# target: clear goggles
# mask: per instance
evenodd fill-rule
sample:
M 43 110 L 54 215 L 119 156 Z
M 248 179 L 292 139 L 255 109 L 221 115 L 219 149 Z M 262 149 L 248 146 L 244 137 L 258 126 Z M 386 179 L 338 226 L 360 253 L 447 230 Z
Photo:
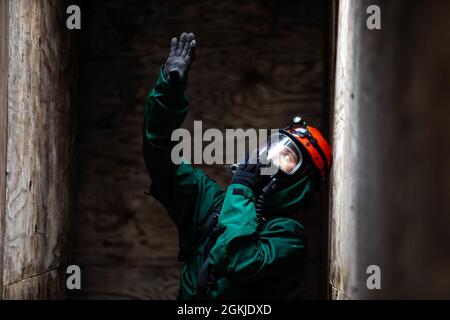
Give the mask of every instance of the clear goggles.
M 272 173 L 278 172 L 278 169 L 288 175 L 294 175 L 299 169 L 303 162 L 303 156 L 296 142 L 294 142 L 292 137 L 282 132 L 279 132 L 269 137 L 259 150 L 253 150 L 249 159 L 250 163 L 260 163 L 264 165 L 269 166 L 273 169 Z

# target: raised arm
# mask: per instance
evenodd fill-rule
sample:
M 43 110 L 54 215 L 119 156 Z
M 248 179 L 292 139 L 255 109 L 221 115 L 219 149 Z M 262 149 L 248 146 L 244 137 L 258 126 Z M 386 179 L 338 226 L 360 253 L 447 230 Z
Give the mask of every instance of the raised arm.
M 158 81 L 148 97 L 145 112 L 144 142 L 150 143 L 156 146 L 169 147 L 172 132 L 180 127 L 188 111 L 189 103 L 186 91 L 188 72 L 195 58 L 197 46 L 194 34 L 189 34 L 183 33 L 178 41 L 176 37 L 171 40 L 170 54 L 165 64 L 160 71 Z M 144 154 L 145 157 L 152 156 Z
M 147 99 L 145 108 L 143 152 L 146 165 L 152 181 L 151 193 L 167 210 L 175 223 L 179 227 L 193 220 L 200 220 L 221 197 L 223 198 L 223 192 L 215 182 L 210 179 L 200 170 L 194 168 L 189 164 L 184 162 L 176 166 L 171 159 L 171 152 L 173 145 L 171 138 L 172 132 L 181 126 L 189 109 L 189 102 L 186 92 L 187 74 L 194 59 L 197 46 L 194 35 L 184 33 L 178 41 L 175 37 L 171 42 L 170 54 L 165 65 L 161 68 L 157 82 Z

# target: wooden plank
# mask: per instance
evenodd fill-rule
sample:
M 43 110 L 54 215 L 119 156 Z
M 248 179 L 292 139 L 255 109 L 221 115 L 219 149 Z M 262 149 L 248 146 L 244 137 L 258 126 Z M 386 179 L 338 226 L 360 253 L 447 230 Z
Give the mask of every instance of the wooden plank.
M 0 298 L 1 300 L 3 289 L 3 263 L 5 219 L 6 206 L 5 202 L 6 192 L 6 176 L 7 130 L 7 124 L 8 110 L 7 105 L 8 65 L 8 4 L 8 0 L 0 0 Z
M 180 266 L 177 264 L 167 264 L 159 266 L 147 266 L 143 265 L 137 266 L 128 265 L 102 266 L 90 266 L 84 273 L 84 286 L 82 292 L 73 292 L 80 295 L 76 298 L 84 299 L 88 298 L 97 300 L 101 299 L 128 300 L 141 300 L 150 298 L 154 300 L 165 300 L 172 299 L 178 295 L 179 282 L 178 284 Z
M 350 160 L 357 151 L 352 143 L 357 137 L 357 120 L 353 119 L 351 110 L 355 108 L 351 94 L 354 90 L 353 85 L 353 62 L 354 58 L 353 43 L 354 12 L 363 8 L 351 0 L 341 0 L 339 4 L 338 19 L 338 28 L 339 32 L 337 41 L 336 78 L 334 109 L 333 134 L 334 162 L 332 172 L 331 188 L 332 192 L 331 218 L 330 277 L 330 283 L 337 293 L 336 298 L 350 291 L 349 286 L 354 283 L 350 277 L 350 272 L 356 273 L 352 269 L 350 264 L 352 260 L 358 258 L 352 254 L 356 245 L 355 236 L 356 229 L 354 208 L 355 204 L 355 183 L 353 178 L 356 177 L 356 164 Z
M 72 195 L 70 178 L 73 167 L 73 146 L 70 86 L 72 79 L 70 64 L 70 32 L 65 29 L 65 13 L 64 2 L 56 0 L 39 1 L 23 0 L 9 1 L 10 13 L 8 112 L 8 150 L 7 154 L 6 205 L 4 252 L 4 286 L 20 286 L 24 280 L 57 269 L 64 264 L 69 237 L 69 219 Z M 26 289 L 16 291 L 25 294 Z M 52 286 L 51 277 L 47 286 Z

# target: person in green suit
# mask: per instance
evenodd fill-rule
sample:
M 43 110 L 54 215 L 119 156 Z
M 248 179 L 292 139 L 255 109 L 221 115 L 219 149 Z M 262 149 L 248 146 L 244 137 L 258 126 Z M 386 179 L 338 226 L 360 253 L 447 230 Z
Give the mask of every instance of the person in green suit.
M 283 179 L 261 178 L 260 166 L 245 162 L 236 167 L 232 182 L 225 191 L 203 172 L 185 161 L 175 165 L 170 155 L 175 143 L 171 141 L 172 132 L 181 126 L 189 109 L 189 101 L 186 93 L 188 73 L 196 54 L 197 44 L 194 34 L 183 33 L 179 39 L 172 39 L 169 57 L 160 71 L 158 81 L 145 102 L 143 154 L 151 180 L 151 193 L 166 209 L 178 229 L 180 252 L 179 259 L 184 262 L 181 270 L 179 299 L 187 300 L 200 299 L 242 299 L 246 298 L 285 299 L 301 280 L 307 249 L 307 239 L 304 227 L 291 213 L 300 211 L 306 207 L 311 194 L 325 177 L 331 164 L 331 151 L 314 150 L 313 144 L 318 148 L 323 137 L 316 133 L 314 141 L 303 137 L 304 141 L 293 131 L 285 132 L 285 136 L 295 137 L 296 142 L 289 142 L 297 152 L 283 155 L 283 159 L 303 159 L 296 174 L 291 174 L 284 184 L 279 182 Z M 313 133 L 318 130 L 302 124 L 301 129 Z M 320 157 L 323 166 L 315 164 Z M 322 141 L 323 149 L 330 146 Z M 286 149 L 287 143 L 281 147 Z

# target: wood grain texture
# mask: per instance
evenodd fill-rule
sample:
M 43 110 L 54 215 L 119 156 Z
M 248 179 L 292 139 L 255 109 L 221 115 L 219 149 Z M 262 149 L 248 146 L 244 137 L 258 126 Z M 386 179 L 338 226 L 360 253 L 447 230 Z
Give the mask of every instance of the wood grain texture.
M 45 287 L 53 288 L 53 276 L 40 279 L 34 277 L 57 269 L 64 264 L 69 230 L 68 222 L 72 200 L 71 180 L 73 165 L 73 126 L 71 112 L 70 85 L 72 81 L 70 70 L 70 36 L 65 26 L 65 9 L 63 1 L 51 0 L 41 1 L 22 0 L 9 2 L 9 58 L 8 99 L 8 133 L 5 230 L 4 239 L 4 298 L 27 298 L 28 289 L 33 290 L 33 284 L 38 283 L 39 287 L 38 292 L 47 292 Z M 55 292 L 58 298 L 60 290 L 49 290 L 50 294 Z M 33 280 L 23 282 L 24 278 Z
M 350 285 L 354 280 L 350 279 L 351 267 L 349 263 L 354 259 L 353 252 L 356 245 L 355 236 L 356 229 L 354 216 L 355 200 L 355 184 L 352 177 L 356 177 L 356 164 L 353 159 L 350 163 L 347 158 L 352 159 L 357 152 L 355 144 L 350 142 L 358 137 L 357 129 L 357 120 L 352 118 L 355 103 L 351 95 L 354 91 L 353 82 L 354 53 L 353 48 L 355 40 L 352 31 L 355 24 L 355 12 L 363 7 L 353 8 L 353 1 L 340 1 L 338 15 L 338 28 L 339 32 L 337 45 L 336 78 L 333 131 L 334 164 L 332 172 L 332 195 L 333 199 L 331 209 L 332 213 L 331 228 L 330 277 L 330 283 L 337 292 L 335 299 L 351 291 Z
M 301 113 L 319 128 L 323 125 L 322 101 L 324 53 L 324 7 L 320 1 L 287 1 L 277 5 L 262 1 L 233 2 L 229 1 L 195 1 L 187 5 L 180 1 L 160 1 L 124 0 L 118 1 L 85 1 L 82 9 L 84 16 L 81 86 L 81 104 L 78 116 L 77 157 L 76 244 L 74 262 L 83 266 L 87 279 L 86 290 L 80 298 L 134 298 L 151 299 L 176 297 L 178 283 L 176 255 L 178 250 L 176 229 L 159 203 L 154 199 L 143 195 L 150 185 L 141 153 L 143 113 L 144 102 L 168 53 L 170 39 L 185 30 L 196 33 L 200 46 L 196 63 L 191 70 L 189 88 L 191 110 L 183 126 L 192 130 L 194 120 L 202 120 L 205 128 L 283 128 L 294 114 Z M 307 212 L 301 214 L 308 231 L 311 243 L 304 284 L 296 293 L 296 297 L 316 298 L 320 295 L 322 255 L 320 204 L 316 204 Z M 223 166 L 200 166 L 224 188 L 231 178 L 225 174 Z
M 450 3 L 445 1 L 429 2 L 418 1 L 358 0 L 340 0 L 339 11 L 334 126 L 335 165 L 333 171 L 332 188 L 331 283 L 339 291 L 335 298 L 364 299 L 450 299 L 450 243 L 447 238 L 450 227 L 450 203 L 447 198 L 450 193 L 450 134 L 448 123 L 450 116 L 450 63 L 450 43 L 442 39 L 450 39 Z M 382 13 L 382 30 L 371 31 L 366 28 L 366 17 L 360 14 L 370 5 L 378 5 Z M 372 265 L 380 266 L 381 290 L 369 290 L 367 268 Z
M 57 270 L 52 270 L 42 274 L 27 278 L 13 284 L 9 285 L 4 288 L 3 295 L 9 300 L 49 300 L 60 299 L 65 296 L 64 287 L 65 289 L 65 283 L 64 272 Z
M 6 184 L 7 136 L 7 123 L 8 111 L 7 104 L 8 70 L 8 25 L 9 21 L 8 16 L 8 0 L 0 0 L 0 299 L 3 286 L 3 249 L 5 213 L 6 206 L 5 202 L 6 192 L 5 188 Z

